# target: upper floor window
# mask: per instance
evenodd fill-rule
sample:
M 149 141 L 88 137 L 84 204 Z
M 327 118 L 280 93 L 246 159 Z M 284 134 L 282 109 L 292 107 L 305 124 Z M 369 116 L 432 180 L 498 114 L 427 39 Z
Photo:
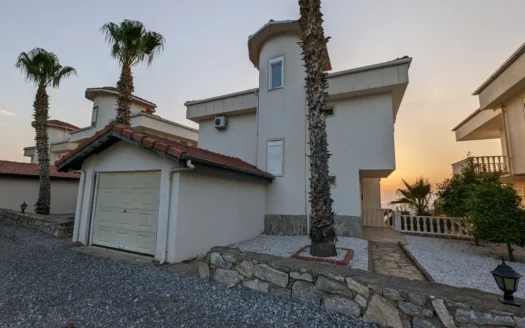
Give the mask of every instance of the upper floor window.
M 326 117 L 329 117 L 334 115 L 334 108 L 333 106 L 331 107 L 326 107 L 324 110 Z
M 92 112 L 91 126 L 94 127 L 96 126 L 97 119 L 98 113 L 98 106 L 94 106 Z
M 283 140 L 274 140 L 272 141 L 268 141 L 267 146 L 267 172 L 273 175 L 278 176 L 283 176 Z
M 278 88 L 282 88 L 284 83 L 284 56 L 274 58 L 270 59 L 269 64 L 269 90 Z

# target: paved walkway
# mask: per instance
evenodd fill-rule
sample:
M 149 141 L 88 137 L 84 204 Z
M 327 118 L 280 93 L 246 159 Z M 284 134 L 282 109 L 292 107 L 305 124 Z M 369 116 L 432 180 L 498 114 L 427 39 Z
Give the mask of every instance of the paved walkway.
M 406 244 L 406 240 L 402 234 L 390 228 L 376 227 L 371 227 L 365 226 L 363 229 L 363 238 L 369 240 L 369 247 L 371 251 L 371 260 L 373 264 L 373 271 L 380 274 L 407 278 L 413 280 L 427 280 L 424 276 L 411 260 L 400 247 L 399 243 Z

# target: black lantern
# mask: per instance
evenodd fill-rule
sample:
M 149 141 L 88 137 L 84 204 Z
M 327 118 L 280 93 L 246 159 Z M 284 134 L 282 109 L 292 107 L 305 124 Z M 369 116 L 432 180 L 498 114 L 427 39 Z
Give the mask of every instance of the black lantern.
M 25 203 L 25 200 L 20 206 L 21 210 L 21 213 L 24 213 L 26 208 L 27 208 L 28 205 Z
M 513 297 L 513 293 L 517 290 L 519 281 L 521 275 L 515 271 L 508 265 L 505 262 L 502 256 L 502 264 L 498 265 L 495 270 L 491 271 L 492 274 L 498 286 L 504 293 L 503 299 L 499 299 L 502 303 L 515 306 L 521 306 L 515 302 Z

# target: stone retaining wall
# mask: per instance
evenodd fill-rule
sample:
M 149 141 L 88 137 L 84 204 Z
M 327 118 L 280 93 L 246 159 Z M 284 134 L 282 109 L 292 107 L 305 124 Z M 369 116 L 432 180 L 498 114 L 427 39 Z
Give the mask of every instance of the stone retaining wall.
M 502 305 L 497 299 L 499 295 L 423 281 L 415 281 L 332 265 L 278 257 L 250 252 L 242 252 L 238 249 L 223 247 L 215 247 L 207 254 L 198 258 L 199 275 L 203 279 L 212 279 L 233 287 L 242 286 L 262 292 L 280 295 L 323 306 L 328 309 L 350 316 L 359 317 L 364 321 L 397 328 L 426 328 L 439 327 L 454 328 L 459 327 L 472 328 L 484 326 L 504 326 L 525 328 L 525 309 Z
M 72 237 L 74 224 L 74 219 L 51 216 L 47 216 L 30 213 L 24 213 L 24 214 L 10 210 L 4 209 L 0 209 L 0 221 L 17 226 L 21 226 L 40 231 L 54 236 L 58 238 L 67 238 Z
M 280 215 L 271 214 L 265 215 L 264 224 L 264 233 L 271 235 L 293 235 L 291 236 L 300 235 L 307 235 L 307 221 L 305 215 Z M 334 228 L 338 236 L 344 236 L 360 238 L 362 234 L 362 223 L 361 217 L 355 216 L 336 215 L 334 218 Z

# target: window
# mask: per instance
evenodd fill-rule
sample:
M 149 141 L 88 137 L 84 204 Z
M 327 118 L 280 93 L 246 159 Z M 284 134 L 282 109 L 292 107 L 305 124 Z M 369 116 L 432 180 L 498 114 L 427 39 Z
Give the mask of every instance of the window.
M 275 140 L 273 141 L 268 141 L 267 146 L 267 172 L 273 175 L 278 176 L 283 176 L 283 140 Z
M 98 113 L 98 106 L 94 106 L 92 111 L 92 115 L 91 126 L 94 127 L 96 126 L 97 119 Z
M 328 107 L 324 109 L 325 114 L 327 117 L 335 115 L 334 114 L 334 107 Z
M 336 187 L 336 176 L 329 176 L 329 182 L 331 187 Z
M 285 57 L 281 56 L 276 58 L 270 59 L 269 64 L 269 90 L 270 90 L 283 87 L 284 75 L 284 58 Z

